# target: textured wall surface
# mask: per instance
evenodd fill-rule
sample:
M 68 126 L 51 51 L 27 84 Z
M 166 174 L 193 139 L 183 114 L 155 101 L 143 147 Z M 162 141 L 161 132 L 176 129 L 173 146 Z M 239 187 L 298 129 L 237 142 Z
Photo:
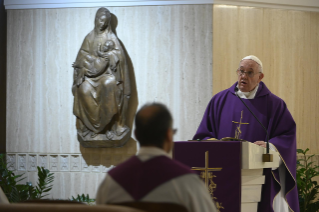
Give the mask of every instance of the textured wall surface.
M 213 67 L 213 92 L 214 94 L 231 86 L 238 79 L 235 71 L 238 67 L 239 62 L 244 56 L 252 54 L 258 56 L 263 63 L 263 69 L 265 76 L 263 80 L 271 92 L 283 99 L 286 103 L 297 125 L 297 148 L 305 149 L 309 147 L 310 153 L 319 154 L 319 144 L 318 140 L 319 134 L 319 94 L 318 90 L 319 80 L 319 74 L 318 70 L 319 62 L 319 13 L 287 10 L 215 5 L 213 15 L 214 19 L 213 24 L 214 35 L 213 38 L 213 58 L 214 62 Z
M 94 198 L 97 187 L 108 169 L 136 153 L 137 146 L 133 137 L 124 147 L 115 149 L 87 149 L 80 147 L 76 137 L 75 118 L 72 113 L 73 107 L 73 97 L 71 91 L 73 72 L 71 66 L 81 45 L 84 38 L 93 28 L 94 19 L 97 8 L 73 8 L 65 9 L 8 10 L 7 91 L 7 148 L 8 156 L 14 165 L 10 168 L 16 169 L 20 172 L 27 172 L 27 180 L 35 182 L 36 176 L 34 169 L 36 164 L 48 167 L 56 176 L 52 194 L 53 198 L 65 198 L 82 193 L 88 193 Z M 157 101 L 165 103 L 170 109 L 175 119 L 174 126 L 179 130 L 174 140 L 184 140 L 191 139 L 198 126 L 208 102 L 212 95 L 212 5 L 186 5 L 182 6 L 108 7 L 116 17 L 113 23 L 117 23 L 116 32 L 128 54 L 134 71 L 131 75 L 133 82 L 133 93 L 130 110 L 131 114 L 135 113 L 136 109 L 147 102 Z

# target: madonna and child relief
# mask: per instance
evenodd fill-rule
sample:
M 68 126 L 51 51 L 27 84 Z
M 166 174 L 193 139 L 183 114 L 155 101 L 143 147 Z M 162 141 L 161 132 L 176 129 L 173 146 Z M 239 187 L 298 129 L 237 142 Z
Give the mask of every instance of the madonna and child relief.
M 94 29 L 85 37 L 81 47 L 73 64 L 74 72 L 72 91 L 74 98 L 74 103 L 73 112 L 76 117 L 76 126 L 78 139 L 83 147 L 119 147 L 124 145 L 130 138 L 130 129 L 127 125 L 126 121 L 127 117 L 127 109 L 131 91 L 129 73 L 126 57 L 118 38 L 113 32 L 111 26 L 111 14 L 109 10 L 105 8 L 99 8 L 96 14 L 94 22 Z

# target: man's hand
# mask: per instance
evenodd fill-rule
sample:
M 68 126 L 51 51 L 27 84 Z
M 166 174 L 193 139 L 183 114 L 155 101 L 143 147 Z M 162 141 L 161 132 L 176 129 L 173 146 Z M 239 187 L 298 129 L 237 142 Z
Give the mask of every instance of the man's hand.
M 253 143 L 256 144 L 265 148 L 266 148 L 266 142 L 262 141 L 257 141 Z

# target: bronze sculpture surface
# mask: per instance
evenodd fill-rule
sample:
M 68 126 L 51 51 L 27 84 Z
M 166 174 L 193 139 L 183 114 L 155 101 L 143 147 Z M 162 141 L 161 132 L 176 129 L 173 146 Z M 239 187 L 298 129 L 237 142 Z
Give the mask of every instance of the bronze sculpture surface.
M 111 14 L 107 8 L 100 8 L 97 12 L 95 18 L 95 27 L 85 38 L 80 49 L 73 65 L 74 71 L 74 79 L 72 88 L 72 92 L 74 96 L 74 103 L 73 112 L 76 117 L 77 138 L 83 147 L 119 147 L 124 145 L 130 138 L 130 130 L 126 123 L 126 115 L 131 91 L 129 74 L 126 56 L 117 36 L 113 32 L 111 26 Z

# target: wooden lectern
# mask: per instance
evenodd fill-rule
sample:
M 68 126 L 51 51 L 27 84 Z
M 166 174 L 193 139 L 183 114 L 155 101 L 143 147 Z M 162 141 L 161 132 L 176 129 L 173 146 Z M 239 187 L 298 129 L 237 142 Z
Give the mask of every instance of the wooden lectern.
M 265 182 L 265 177 L 263 174 L 263 168 L 274 168 L 279 167 L 279 153 L 270 150 L 269 154 L 273 154 L 273 162 L 263 162 L 262 159 L 266 149 L 250 142 L 230 141 L 190 141 L 188 142 L 175 142 L 173 153 L 173 158 L 187 165 L 195 170 L 204 170 L 205 168 L 200 169 L 196 167 L 206 167 L 206 172 L 212 172 L 204 179 L 203 175 L 206 173 L 197 171 L 204 180 L 220 212 L 236 211 L 249 212 L 257 212 L 258 203 L 261 199 L 262 186 Z M 210 182 L 214 184 L 213 190 L 211 185 L 207 185 L 209 176 L 214 176 L 215 178 L 210 178 Z M 206 157 L 209 151 L 209 165 L 207 158 L 204 157 L 206 151 Z M 234 186 L 231 185 L 233 182 Z

